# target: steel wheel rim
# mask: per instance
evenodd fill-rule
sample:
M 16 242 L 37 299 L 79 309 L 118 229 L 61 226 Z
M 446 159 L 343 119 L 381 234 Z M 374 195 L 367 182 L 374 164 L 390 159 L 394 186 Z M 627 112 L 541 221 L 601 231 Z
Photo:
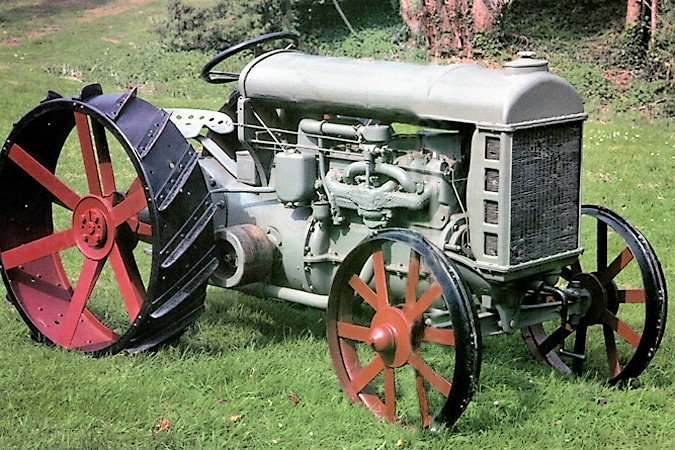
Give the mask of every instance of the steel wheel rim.
M 580 374 L 585 370 L 606 374 L 610 384 L 617 384 L 639 376 L 652 359 L 660 344 L 665 326 L 667 303 L 666 285 L 660 264 L 652 248 L 640 232 L 611 210 L 597 206 L 583 206 L 582 215 L 596 220 L 594 233 L 596 242 L 592 265 L 576 263 L 563 270 L 563 278 L 567 281 L 575 280 L 583 286 L 599 294 L 578 326 L 552 331 L 539 324 L 523 329 L 523 336 L 531 352 L 539 361 L 564 373 Z M 552 347 L 553 333 L 564 335 L 569 345 L 567 349 L 579 354 L 589 353 L 589 357 L 595 356 L 597 360 L 604 359 L 603 363 L 576 359 L 567 363 Z
M 110 151 L 111 139 L 118 139 L 92 110 L 61 105 L 42 112 L 66 128 L 53 131 L 55 140 L 65 143 L 61 148 L 55 148 L 53 159 L 44 165 L 36 159 L 45 157 L 39 150 L 27 148 L 15 141 L 22 141 L 21 133 L 7 146 L 4 173 L 10 170 L 21 171 L 24 175 L 14 175 L 40 186 L 33 201 L 28 197 L 24 211 L 13 211 L 10 220 L 30 223 L 40 216 L 48 220 L 42 224 L 33 224 L 39 231 L 2 249 L 3 274 L 24 315 L 35 327 L 38 335 L 59 346 L 90 352 L 108 347 L 120 339 L 123 332 L 109 324 L 104 314 L 96 313 L 88 306 L 106 264 L 112 268 L 123 300 L 130 328 L 140 312 L 145 295 L 145 286 L 133 252 L 140 237 L 149 241 L 151 237 L 149 224 L 140 222 L 137 215 L 147 208 L 147 200 L 138 182 L 121 185 L 118 168 L 113 166 Z M 79 151 L 87 186 L 84 192 L 61 174 L 63 168 L 59 161 L 73 157 L 71 150 Z M 67 273 L 62 256 L 70 250 L 79 251 L 82 264 L 76 277 Z M 70 212 L 70 227 L 55 229 L 57 218 L 66 215 Z M 71 139 L 77 142 L 77 149 L 67 148 Z M 52 196 L 54 201 L 45 202 L 41 197 Z M 34 287 L 42 281 L 46 282 L 43 287 Z M 123 146 L 127 143 L 116 141 Z M 71 131 L 66 130 L 72 124 Z
M 346 258 L 334 280 L 329 299 L 327 321 L 327 333 L 330 351 L 336 373 L 350 401 L 364 403 L 373 414 L 390 422 L 401 421 L 433 428 L 452 425 L 462 413 L 474 392 L 480 365 L 479 336 L 469 307 L 470 300 L 460 279 L 443 254 L 414 233 L 402 230 L 384 231 L 361 244 Z M 405 296 L 396 298 L 389 289 L 396 281 L 396 275 L 390 272 L 387 251 L 391 244 L 405 246 L 409 265 L 399 270 L 412 274 L 405 282 Z M 421 315 L 440 302 L 446 310 L 445 314 L 433 319 Z M 368 277 L 362 269 L 368 260 L 373 262 L 374 290 L 363 278 Z M 454 318 L 452 328 L 440 329 L 429 325 L 448 321 L 448 314 Z M 340 284 L 346 276 L 349 280 L 347 289 Z M 433 276 L 434 280 L 425 280 L 427 271 Z M 360 318 L 363 307 L 370 312 Z

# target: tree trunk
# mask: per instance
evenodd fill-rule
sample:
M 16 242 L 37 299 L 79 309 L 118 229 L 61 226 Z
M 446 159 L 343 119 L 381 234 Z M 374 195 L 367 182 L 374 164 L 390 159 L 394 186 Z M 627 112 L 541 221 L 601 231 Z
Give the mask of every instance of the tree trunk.
M 627 26 L 638 25 L 641 23 L 641 0 L 627 0 L 627 4 L 626 23 Z
M 627 0 L 626 27 L 631 27 L 636 26 L 645 28 L 646 33 L 648 29 L 651 43 L 653 44 L 657 30 L 658 18 L 658 0 Z M 646 10 L 650 13 L 648 15 Z
M 474 31 L 479 32 L 490 32 L 494 31 L 494 22 L 508 2 L 510 0 L 474 0 L 473 5 Z
M 401 15 L 413 34 L 423 37 L 427 46 L 436 57 L 457 54 L 471 56 L 472 49 L 471 44 L 475 32 L 492 32 L 495 20 L 509 0 L 444 0 L 401 0 Z
M 658 0 L 651 0 L 651 15 L 650 21 L 651 41 L 652 46 L 655 40 L 657 30 L 658 12 Z

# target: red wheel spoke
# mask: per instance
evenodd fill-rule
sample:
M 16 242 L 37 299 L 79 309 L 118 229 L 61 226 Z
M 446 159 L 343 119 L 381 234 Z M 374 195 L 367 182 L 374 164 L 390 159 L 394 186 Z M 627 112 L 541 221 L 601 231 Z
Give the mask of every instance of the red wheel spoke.
M 145 242 L 151 243 L 152 239 L 152 233 L 151 224 L 144 222 L 139 219 L 138 215 L 134 215 L 127 220 L 128 224 L 132 230 L 136 233 L 139 239 Z M 127 197 L 133 196 L 138 190 L 142 191 L 142 185 L 140 180 L 137 176 L 134 180 L 130 186 L 127 193 Z
M 337 332 L 339 337 L 356 341 L 365 342 L 368 340 L 370 333 L 371 329 L 367 327 L 352 324 L 345 322 L 337 322 Z
M 388 304 L 388 294 L 386 282 L 386 274 L 383 254 L 381 249 L 373 253 L 373 266 L 375 283 L 378 300 L 378 307 L 386 307 Z
M 645 291 L 642 289 L 628 289 L 624 290 L 620 290 L 618 293 L 618 297 L 619 303 L 633 303 L 644 304 L 646 301 Z
M 604 310 L 602 319 L 604 324 L 616 332 L 635 348 L 637 348 L 641 340 L 642 336 L 634 330 L 626 323 L 617 317 L 608 310 Z
M 127 195 L 128 194 L 129 195 L 137 190 L 142 189 L 142 185 L 141 181 L 139 177 L 136 177 L 131 184 L 128 189 Z
M 148 243 L 152 244 L 152 229 L 150 224 L 143 222 L 139 221 L 137 216 L 133 216 L 127 220 L 127 223 L 131 230 L 131 231 L 135 233 L 139 240 Z
M 608 366 L 611 378 L 618 376 L 621 371 L 621 369 L 618 358 L 618 354 L 615 340 L 614 333 L 611 327 L 607 325 L 603 325 L 603 330 Z
M 85 308 L 82 314 L 82 319 L 96 329 L 98 333 L 99 333 L 107 339 L 110 340 L 116 340 L 121 336 L 109 328 L 104 324 L 87 309 Z
M 408 279 L 406 287 L 406 303 L 410 305 L 414 304 L 417 299 L 417 285 L 419 281 L 420 255 L 415 250 L 411 249 L 410 254 L 408 274 Z
M 409 358 L 409 362 L 417 371 L 422 377 L 428 381 L 431 386 L 446 397 L 449 395 L 452 386 L 450 382 L 437 373 L 420 358 L 416 354 L 411 354 Z
M 357 374 L 351 379 L 352 386 L 357 393 L 361 392 L 385 367 L 384 363 L 379 355 L 375 355 L 372 361 Z
M 70 349 L 75 334 L 78 323 L 89 299 L 103 267 L 106 259 L 99 261 L 92 260 L 87 258 L 84 262 L 78 281 L 65 317 L 62 325 L 59 344 Z
M 113 215 L 115 227 L 117 227 L 139 213 L 142 210 L 147 207 L 147 202 L 143 190 L 135 190 L 134 192 L 129 194 L 125 199 L 113 208 Z
M 13 144 L 7 156 L 43 187 L 56 197 L 56 199 L 68 209 L 74 210 L 80 199 L 80 196 L 53 174 L 38 162 L 18 145 Z
M 433 342 L 449 346 L 454 346 L 455 344 L 454 331 L 451 329 L 441 329 L 433 327 L 426 327 L 425 330 L 424 341 L 429 342 Z
M 423 313 L 431 306 L 434 301 L 442 295 L 442 290 L 438 281 L 435 281 L 420 297 L 413 307 L 406 311 L 406 316 L 413 322 L 420 318 Z
M 633 255 L 627 246 L 612 262 L 608 267 L 599 274 L 599 276 L 604 285 L 606 285 L 614 279 L 628 264 L 633 259 Z
M 396 420 L 396 398 L 395 375 L 393 368 L 386 367 L 383 374 L 384 378 L 385 404 L 385 416 L 388 421 L 393 422 Z
M 75 241 L 73 233 L 71 229 L 67 229 L 27 243 L 6 251 L 2 253 L 2 261 L 4 265 L 4 269 L 7 270 L 21 265 L 64 250 L 75 245 Z
M 431 419 L 430 419 L 428 402 L 426 390 L 424 384 L 424 379 L 419 371 L 415 370 L 415 376 L 416 388 L 419 402 L 420 412 L 422 424 L 425 427 L 429 427 L 431 424 Z M 419 358 L 421 352 L 419 348 L 416 353 Z
M 95 152 L 88 116 L 82 113 L 76 112 L 74 113 L 76 125 L 83 161 L 85 172 L 90 193 L 96 195 L 102 195 L 101 185 L 99 175 Z
M 152 232 L 151 225 L 144 222 L 138 221 L 135 231 L 139 239 L 144 242 L 152 243 Z
M 114 175 L 107 140 L 105 133 L 105 128 L 98 122 L 92 121 L 91 126 L 98 159 L 101 180 L 102 192 L 104 196 L 111 195 L 116 189 Z
M 132 323 L 140 311 L 146 292 L 135 260 L 131 251 L 122 251 L 119 246 L 115 243 L 110 255 L 110 262 L 116 278 L 130 320 Z
M 350 287 L 360 296 L 376 311 L 379 309 L 379 301 L 378 296 L 358 275 L 354 275 L 350 278 L 349 283 Z

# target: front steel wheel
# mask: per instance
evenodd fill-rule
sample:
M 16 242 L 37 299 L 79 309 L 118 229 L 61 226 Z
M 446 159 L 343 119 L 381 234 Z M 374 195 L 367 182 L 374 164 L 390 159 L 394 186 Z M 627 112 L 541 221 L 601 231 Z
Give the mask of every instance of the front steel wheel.
M 541 362 L 562 372 L 579 374 L 583 371 L 600 374 L 607 374 L 610 384 L 616 384 L 639 376 L 652 359 L 661 341 L 665 328 L 667 304 L 666 284 L 660 264 L 651 246 L 640 232 L 611 210 L 600 206 L 582 206 L 582 239 L 586 239 L 586 253 L 575 263 L 564 269 L 562 276 L 568 282 L 573 282 L 591 292 L 591 305 L 577 325 L 557 326 L 538 324 L 523 329 L 523 337 L 532 354 Z M 567 344 L 566 359 L 556 350 L 564 340 Z
M 327 316 L 327 336 L 332 361 L 342 387 L 353 402 L 362 402 L 377 416 L 392 422 L 417 423 L 427 427 L 450 426 L 460 417 L 475 391 L 480 369 L 480 336 L 477 330 L 471 299 L 459 275 L 448 258 L 439 250 L 419 235 L 407 230 L 386 230 L 364 240 L 345 258 L 334 279 L 329 296 Z

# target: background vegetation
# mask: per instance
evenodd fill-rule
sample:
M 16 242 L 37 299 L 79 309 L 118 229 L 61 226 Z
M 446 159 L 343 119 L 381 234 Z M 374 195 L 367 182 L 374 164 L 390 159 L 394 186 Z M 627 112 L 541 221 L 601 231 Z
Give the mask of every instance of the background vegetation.
M 36 344 L 29 339 L 27 328 L 7 301 L 0 304 L 0 448 L 146 449 L 213 448 L 351 448 L 355 449 L 508 448 L 528 449 L 599 448 L 673 448 L 675 441 L 675 339 L 669 326 L 660 351 L 633 390 L 616 390 L 597 379 L 564 377 L 534 362 L 518 335 L 485 338 L 481 388 L 455 428 L 440 435 L 376 421 L 365 408 L 349 404 L 335 379 L 327 353 L 322 312 L 290 304 L 253 298 L 218 289 L 209 289 L 205 315 L 173 346 L 156 352 L 96 359 Z M 520 0 L 505 18 L 499 40 L 486 39 L 482 50 L 497 62 L 522 49 L 535 49 L 580 90 L 592 115 L 585 128 L 584 202 L 604 204 L 620 212 L 643 231 L 660 255 L 669 285 L 675 283 L 675 180 L 675 133 L 668 95 L 672 78 L 646 64 L 620 66 L 632 60 L 614 43 L 623 38 L 622 24 L 610 7 L 616 2 L 580 1 L 539 2 Z M 133 85 L 155 105 L 218 108 L 228 94 L 226 87 L 205 85 L 196 78 L 200 68 L 216 50 L 187 52 L 170 49 L 156 30 L 166 28 L 170 10 L 162 0 L 11 0 L 0 3 L 0 135 L 7 135 L 16 119 L 43 99 L 48 88 L 72 96 L 87 83 L 101 81 L 105 91 L 119 91 Z M 341 2 L 357 34 L 350 34 L 331 5 L 313 2 L 309 27 L 301 29 L 305 48 L 314 52 L 424 61 L 427 54 L 413 42 L 387 2 Z M 667 57 L 672 38 L 648 50 Z M 201 7 L 214 2 L 194 0 L 189 3 Z M 241 35 L 256 35 L 254 26 Z
M 614 111 L 641 108 L 652 114 L 671 115 L 675 113 L 673 74 L 675 47 L 675 1 L 661 0 L 656 36 L 650 37 L 648 26 L 625 28 L 626 0 L 563 0 L 555 2 L 542 2 L 535 0 L 513 0 L 506 7 L 493 35 L 479 34 L 474 36 L 472 56 L 501 62 L 522 50 L 534 50 L 545 56 L 579 88 L 594 108 L 609 107 Z M 159 28 L 163 43 L 172 50 L 208 49 L 217 51 L 242 40 L 247 36 L 282 30 L 301 32 L 308 50 L 339 47 L 341 41 L 353 39 L 331 0 L 254 0 L 243 3 L 236 0 L 197 1 L 193 0 L 170 0 L 168 15 Z M 382 56 L 381 38 L 387 44 L 392 57 L 402 57 L 408 60 L 415 56 L 391 49 L 395 46 L 419 49 L 423 46 L 421 40 L 414 42 L 398 14 L 399 0 L 341 0 L 339 4 L 350 24 L 360 30 L 361 49 L 347 43 L 346 53 L 352 56 Z M 381 34 L 375 39 L 361 34 L 365 30 L 377 30 Z

